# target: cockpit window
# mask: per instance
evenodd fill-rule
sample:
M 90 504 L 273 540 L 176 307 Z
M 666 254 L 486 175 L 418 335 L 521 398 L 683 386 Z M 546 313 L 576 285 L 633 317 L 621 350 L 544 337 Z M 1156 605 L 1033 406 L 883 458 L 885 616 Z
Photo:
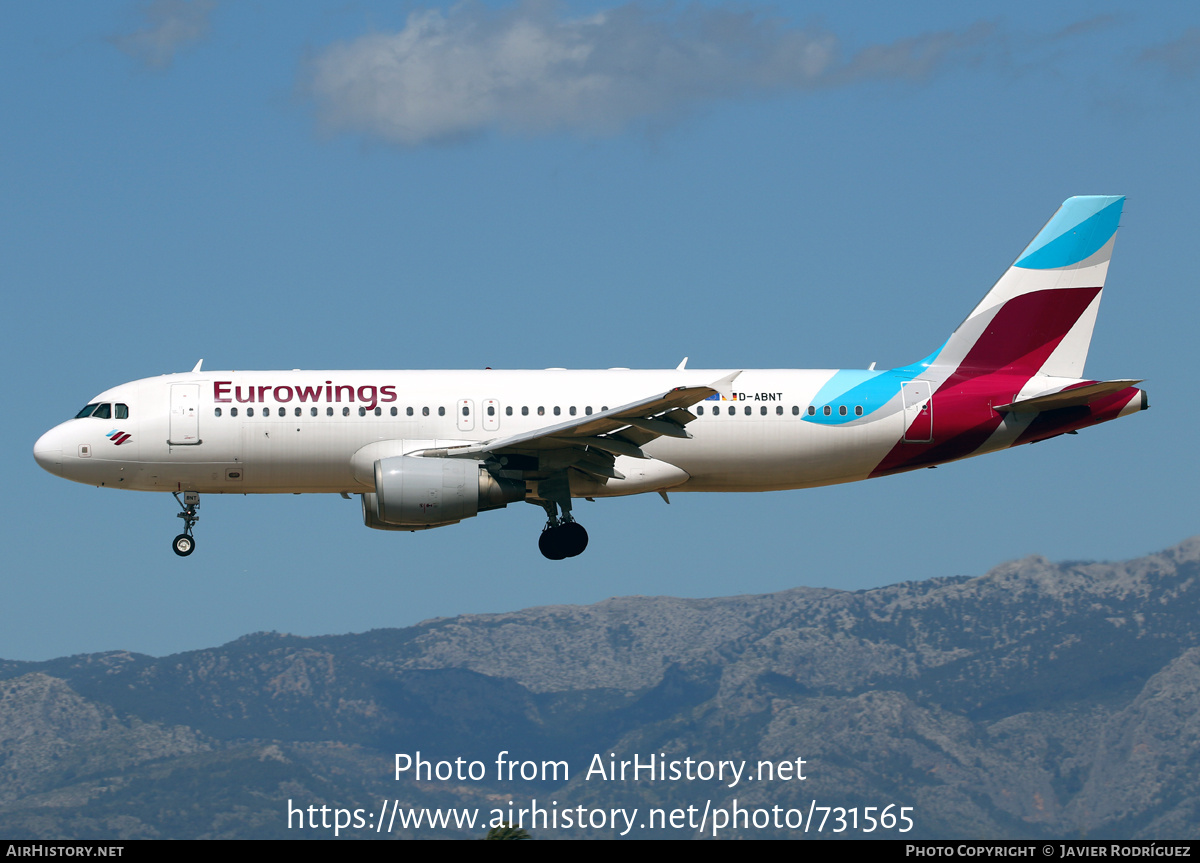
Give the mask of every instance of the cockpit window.
M 104 403 L 90 403 L 76 414 L 75 418 L 91 417 L 105 419 L 127 419 L 129 415 L 129 410 L 126 404 L 119 403 L 115 405 Z

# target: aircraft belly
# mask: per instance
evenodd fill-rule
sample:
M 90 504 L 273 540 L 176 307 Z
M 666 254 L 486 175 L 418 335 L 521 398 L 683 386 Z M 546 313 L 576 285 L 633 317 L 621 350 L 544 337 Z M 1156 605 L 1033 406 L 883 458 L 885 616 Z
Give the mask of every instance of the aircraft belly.
M 677 488 L 681 491 L 720 491 L 735 492 L 805 488 L 864 479 L 895 443 L 902 428 L 897 416 L 842 426 L 822 426 L 788 418 L 741 422 L 722 418 L 688 424 L 694 438 L 690 441 L 662 439 L 644 447 L 648 454 L 676 465 L 686 471 L 692 479 Z

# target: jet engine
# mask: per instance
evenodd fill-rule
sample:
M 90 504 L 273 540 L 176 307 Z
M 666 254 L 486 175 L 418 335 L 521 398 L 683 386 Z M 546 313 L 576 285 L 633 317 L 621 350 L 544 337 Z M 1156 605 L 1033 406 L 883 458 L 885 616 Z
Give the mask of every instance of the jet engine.
M 484 511 L 506 507 L 508 503 L 525 499 L 526 487 L 523 481 L 493 477 L 478 460 L 395 456 L 378 460 L 374 464 L 375 492 L 362 494 L 363 524 L 376 529 L 412 531 L 453 524 Z

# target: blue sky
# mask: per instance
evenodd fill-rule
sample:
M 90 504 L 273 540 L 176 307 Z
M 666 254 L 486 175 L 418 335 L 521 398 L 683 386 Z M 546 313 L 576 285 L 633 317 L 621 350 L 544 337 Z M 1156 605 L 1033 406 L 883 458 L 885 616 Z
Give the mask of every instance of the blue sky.
M 857 588 L 933 576 L 980 573 L 1013 556 L 1120 559 L 1161 549 L 1196 533 L 1196 202 L 1200 196 L 1200 8 L 1185 3 L 915 4 L 598 3 L 160 2 L 0 6 L 0 276 L 10 421 L 4 424 L 3 581 L 0 657 L 26 660 L 117 648 L 160 654 L 213 645 L 261 629 L 315 635 L 411 624 L 426 618 L 643 594 L 711 597 L 812 585 Z M 32 441 L 109 385 L 206 364 L 207 368 L 673 367 L 686 355 L 692 368 L 852 367 L 905 365 L 936 348 L 1068 195 L 1129 196 L 1088 365 L 1091 378 L 1144 377 L 1153 410 L 1073 436 L 928 471 L 837 488 L 755 495 L 673 495 L 578 504 L 592 543 L 582 558 L 551 564 L 536 553 L 541 510 L 521 505 L 423 535 L 376 532 L 362 527 L 357 503 L 322 496 L 204 497 L 196 555 L 180 561 L 168 547 L 179 526 L 170 497 L 89 488 L 50 477 L 32 461 Z

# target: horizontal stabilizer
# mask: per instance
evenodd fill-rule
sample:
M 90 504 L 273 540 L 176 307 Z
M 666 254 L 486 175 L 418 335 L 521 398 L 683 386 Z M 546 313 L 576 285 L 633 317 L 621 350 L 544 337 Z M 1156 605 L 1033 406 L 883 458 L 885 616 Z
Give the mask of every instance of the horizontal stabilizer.
M 1071 407 L 1085 406 L 1101 397 L 1109 395 L 1138 384 L 1141 380 L 1112 380 L 1114 381 L 1095 382 L 1043 394 L 995 407 L 996 412 L 1032 413 Z

